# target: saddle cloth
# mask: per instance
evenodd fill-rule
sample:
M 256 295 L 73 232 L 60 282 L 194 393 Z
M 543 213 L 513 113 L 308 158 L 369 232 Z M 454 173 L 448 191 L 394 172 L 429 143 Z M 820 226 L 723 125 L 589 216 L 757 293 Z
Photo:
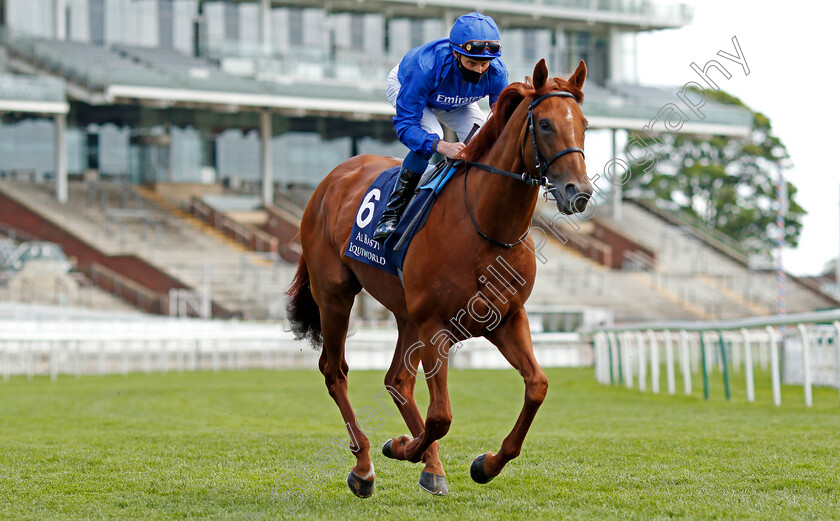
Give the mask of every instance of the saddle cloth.
M 423 226 L 436 196 L 453 175 L 455 166 L 428 172 L 422 177 L 414 196 L 408 204 L 395 230 L 384 243 L 377 242 L 372 238 L 378 222 L 386 207 L 387 201 L 396 183 L 401 167 L 397 166 L 382 172 L 370 185 L 357 211 L 345 256 L 384 270 L 401 278 L 403 262 L 410 240 Z M 410 224 L 421 210 L 423 212 L 398 251 L 393 250 Z

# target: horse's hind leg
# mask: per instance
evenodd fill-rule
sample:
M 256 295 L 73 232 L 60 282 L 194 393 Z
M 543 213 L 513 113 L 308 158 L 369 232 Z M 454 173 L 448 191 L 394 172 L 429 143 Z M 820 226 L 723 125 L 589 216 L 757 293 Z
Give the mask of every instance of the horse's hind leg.
M 408 441 L 403 437 L 393 439 L 391 443 L 391 453 L 395 459 L 420 462 L 428 449 L 448 432 L 452 419 L 447 386 L 448 367 L 446 361 L 453 342 L 450 336 L 439 336 L 445 329 L 445 325 L 430 322 L 419 329 L 419 345 L 408 347 L 412 353 L 419 349 L 429 392 L 429 404 L 422 432 L 412 440 Z M 432 339 L 442 342 L 438 345 Z
M 357 462 L 348 476 L 347 483 L 353 493 L 359 497 L 368 497 L 373 494 L 375 473 L 371 459 L 369 441 L 357 423 L 354 412 L 349 400 L 347 379 L 348 367 L 344 356 L 346 335 L 349 323 L 350 312 L 356 295 L 360 288 L 358 282 L 349 270 L 339 262 L 330 277 L 323 277 L 330 283 L 321 283 L 313 278 L 311 282 L 312 292 L 320 308 L 323 343 L 323 348 L 319 361 L 319 368 L 324 376 L 327 389 L 339 408 L 350 438 L 350 447 L 356 458 Z
M 534 357 L 528 319 L 523 309 L 486 337 L 498 348 L 501 353 L 522 376 L 525 384 L 525 398 L 524 405 L 513 429 L 503 442 L 500 450 L 496 455 L 491 452 L 478 456 L 471 464 L 471 476 L 477 483 L 487 483 L 501 472 L 506 463 L 519 455 L 525 437 L 536 414 L 546 395 L 548 384 L 548 380 Z
M 413 368 L 419 366 L 419 354 L 417 349 L 410 349 L 417 341 L 417 330 L 409 321 L 398 318 L 399 338 L 392 362 L 385 378 L 386 387 L 403 417 L 412 435 L 417 437 L 424 431 L 424 421 L 414 398 L 414 393 L 416 377 L 408 368 L 408 363 Z M 444 469 L 438 455 L 439 445 L 435 441 L 423 454 L 424 469 L 421 474 L 420 485 L 425 491 L 438 495 L 446 495 L 448 491 Z M 393 440 L 389 439 L 383 447 L 383 453 L 389 457 L 393 457 L 391 450 Z M 410 439 L 401 437 L 400 442 L 407 443 Z

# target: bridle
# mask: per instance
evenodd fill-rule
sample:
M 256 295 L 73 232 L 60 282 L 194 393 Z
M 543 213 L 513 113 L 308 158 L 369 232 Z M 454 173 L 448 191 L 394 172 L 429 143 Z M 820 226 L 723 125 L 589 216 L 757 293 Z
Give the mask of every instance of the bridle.
M 535 165 L 539 172 L 540 185 L 548 185 L 547 172 L 551 164 L 558 159 L 570 153 L 578 152 L 585 158 L 584 150 L 579 147 L 569 147 L 555 154 L 547 162 L 543 157 L 537 145 L 534 121 L 534 108 L 547 98 L 552 97 L 562 97 L 576 99 L 572 93 L 563 91 L 548 93 L 532 101 L 529 107 L 528 118 L 528 130 L 522 144 L 522 155 L 524 158 L 527 135 L 530 134 L 534 153 Z
M 547 172 L 551 165 L 558 159 L 570 153 L 578 152 L 585 158 L 584 150 L 579 147 L 569 147 L 553 155 L 549 160 L 545 160 L 537 145 L 534 120 L 534 109 L 544 100 L 551 97 L 562 97 L 577 100 L 572 93 L 565 91 L 558 91 L 545 94 L 531 101 L 528 112 L 528 127 L 523 139 L 521 155 L 525 158 L 525 149 L 530 135 L 534 156 L 534 163 L 539 175 L 532 175 L 529 171 L 519 174 L 498 169 L 489 165 L 471 161 L 462 161 L 463 165 L 476 167 L 489 172 L 507 176 L 521 181 L 530 186 L 545 186 L 549 191 L 556 188 L 548 181 Z
M 557 91 L 545 94 L 531 101 L 528 111 L 528 127 L 523 139 L 521 150 L 521 156 L 525 158 L 525 149 L 530 135 L 534 156 L 534 162 L 538 175 L 533 175 L 527 170 L 521 174 L 506 171 L 481 163 L 470 161 L 461 162 L 468 167 L 473 166 L 485 171 L 506 176 L 523 182 L 529 186 L 544 186 L 549 193 L 558 189 L 548 180 L 547 173 L 551 165 L 558 159 L 571 153 L 579 153 L 586 158 L 583 149 L 579 147 L 570 147 L 560 151 L 547 160 L 543 156 L 537 144 L 534 120 L 534 109 L 544 100 L 551 97 L 558 97 L 571 98 L 577 101 L 576 97 L 571 93 L 566 91 Z M 495 245 L 509 249 L 523 241 L 524 236 L 514 243 L 507 243 L 493 239 L 481 231 L 468 203 L 467 196 L 467 169 L 464 175 L 464 194 L 466 207 L 476 230 L 480 236 Z

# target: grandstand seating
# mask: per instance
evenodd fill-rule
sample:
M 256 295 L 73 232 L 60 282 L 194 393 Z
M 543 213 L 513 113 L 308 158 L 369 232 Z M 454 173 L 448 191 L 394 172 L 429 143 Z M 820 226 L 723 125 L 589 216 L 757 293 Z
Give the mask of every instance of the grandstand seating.
M 59 204 L 49 192 L 47 186 L 22 182 L 0 182 L 0 188 L 23 203 L 64 226 L 68 231 L 84 239 L 104 253 L 111 255 L 136 255 L 196 290 L 202 290 L 205 282 L 209 283 L 213 300 L 231 310 L 238 311 L 246 318 L 282 318 L 283 294 L 292 275 L 292 266 L 269 259 L 248 251 L 194 219 L 161 201 L 143 197 L 139 199 L 142 209 L 162 227 L 157 234 L 138 220 L 109 225 L 108 214 L 109 207 L 103 208 L 101 197 L 93 198 L 93 204 L 88 204 L 84 184 L 71 181 L 69 188 L 69 201 L 66 206 Z M 107 194 L 108 204 L 120 207 L 123 203 L 121 184 L 99 183 L 99 190 Z M 137 204 L 138 198 L 131 198 L 130 205 Z
M 37 268 L 28 270 L 23 273 L 4 268 L 12 256 L 19 248 L 21 241 L 6 236 L 12 232 L 4 227 L 0 231 L 0 281 L 0 301 L 14 301 L 30 303 L 48 304 L 132 314 L 137 314 L 137 310 L 117 297 L 93 285 L 91 281 L 81 273 L 75 272 L 58 276 L 50 270 L 41 273 Z M 48 278 L 47 284 L 34 284 L 38 278 Z
M 639 321 L 667 318 L 672 319 L 699 319 L 706 316 L 704 310 L 696 305 L 690 296 L 664 292 L 650 280 L 650 274 L 609 269 L 585 257 L 553 238 L 540 250 L 547 260 L 546 264 L 538 263 L 537 278 L 529 305 L 580 305 L 612 309 L 618 322 Z
M 674 224 L 631 201 L 625 201 L 621 220 L 613 223 L 607 215 L 598 214 L 595 219 L 606 221 L 626 236 L 656 253 L 656 262 L 640 267 L 628 262 L 623 270 L 610 270 L 554 239 L 541 251 L 549 261 L 539 266 L 537 283 L 530 303 L 576 303 L 613 309 L 618 322 L 667 319 L 724 319 L 775 314 L 777 297 L 775 273 L 750 269 L 742 260 L 721 252 L 688 227 Z M 791 279 L 787 286 L 787 312 L 801 312 L 834 307 L 836 302 Z M 589 235 L 594 227 L 583 221 L 575 221 L 581 228 L 573 233 L 568 227 L 568 235 Z M 553 210 L 541 204 L 537 209 L 548 218 Z
M 217 66 L 209 61 L 180 53 L 174 50 L 155 47 L 150 47 L 119 45 L 114 45 L 112 48 L 118 55 L 146 66 L 152 66 L 157 69 L 165 71 L 172 71 L 181 73 L 185 71 L 204 71 L 208 74 L 221 72 Z M 197 76 L 201 75 L 193 73 Z
M 685 320 L 715 319 L 774 314 L 776 298 L 775 273 L 752 270 L 739 261 L 716 250 L 688 230 L 667 221 L 629 200 L 624 206 L 622 220 L 610 225 L 657 254 L 655 264 L 639 266 L 629 262 L 625 269 L 610 269 L 552 238 L 540 251 L 547 262 L 538 264 L 537 280 L 529 304 L 534 306 L 571 305 L 612 309 L 617 321 L 680 319 Z M 162 198 L 147 191 L 129 187 L 135 195 L 125 198 L 126 186 L 115 183 L 98 183 L 99 197 L 87 198 L 85 184 L 71 181 L 69 203 L 65 206 L 58 204 L 44 185 L 15 181 L 0 182 L 0 189 L 56 221 L 108 254 L 135 254 L 199 291 L 209 281 L 213 300 L 249 319 L 280 318 L 284 316 L 285 291 L 293 275 L 294 264 L 250 252 L 201 223 Z M 788 285 L 788 312 L 799 312 L 832 307 L 835 302 L 792 280 Z M 156 232 L 139 220 L 108 225 L 108 211 L 124 205 L 141 210 L 161 226 Z M 289 189 L 277 193 L 277 206 L 299 217 L 311 190 Z M 355 315 L 369 320 L 389 320 L 388 314 L 367 295 L 363 295 Z M 594 227 L 583 221 L 577 236 L 589 234 Z M 540 204 L 538 212 L 551 212 L 550 205 Z M 224 203 L 238 208 L 242 201 Z M 596 218 L 610 221 L 605 215 Z
M 656 250 L 659 256 L 657 271 L 666 288 L 682 288 L 697 295 L 698 302 L 706 302 L 713 307 L 718 307 L 715 318 L 728 318 L 775 313 L 777 298 L 776 272 L 750 269 L 734 252 L 728 255 L 720 251 L 707 240 L 703 240 L 694 233 L 689 225 L 677 226 L 664 220 L 642 206 L 629 201 L 623 207 L 622 219 L 616 225 Z M 789 312 L 802 312 L 836 306 L 836 302 L 806 287 L 795 280 L 790 280 L 787 286 L 787 307 Z
M 261 75 L 246 77 L 230 74 L 211 61 L 192 57 L 171 50 L 120 45 L 104 46 L 74 41 L 42 39 L 13 34 L 7 39 L 8 50 L 13 56 L 26 62 L 37 71 L 60 75 L 70 82 L 95 92 L 113 84 L 176 89 L 267 95 L 308 96 L 333 99 L 336 86 L 322 79 L 308 83 L 297 82 L 293 84 L 271 76 Z M 345 87 L 344 94 L 345 99 L 381 102 L 381 89 Z

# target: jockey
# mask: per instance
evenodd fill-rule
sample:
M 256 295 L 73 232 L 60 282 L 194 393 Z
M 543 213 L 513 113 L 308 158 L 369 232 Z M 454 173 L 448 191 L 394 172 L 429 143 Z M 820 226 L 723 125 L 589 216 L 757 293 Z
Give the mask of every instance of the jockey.
M 500 33 L 493 18 L 474 12 L 459 17 L 453 25 L 449 37 L 433 41 L 409 51 L 398 65 L 389 74 L 386 85 L 386 93 L 389 101 L 396 110 L 396 115 L 393 119 L 398 138 L 410 150 L 403 162 L 397 183 L 374 233 L 374 239 L 382 243 L 395 229 L 405 207 L 432 155 L 437 152 L 449 158 L 456 158 L 465 146 L 462 142 L 451 143 L 444 141 L 440 120 L 455 132 L 459 139 L 464 139 L 475 124 L 482 126 L 487 118 L 476 102 L 488 95 L 491 108 L 508 82 L 507 69 L 500 59 L 501 53 Z

